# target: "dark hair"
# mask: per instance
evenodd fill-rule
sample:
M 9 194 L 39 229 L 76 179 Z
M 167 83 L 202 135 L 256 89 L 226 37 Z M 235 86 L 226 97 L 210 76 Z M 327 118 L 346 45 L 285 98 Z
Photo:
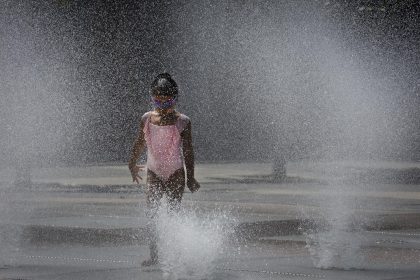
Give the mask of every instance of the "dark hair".
M 152 82 L 150 91 L 151 95 L 177 96 L 178 94 L 178 87 L 176 83 L 172 78 L 170 74 L 166 73 L 162 73 L 157 76 L 156 77 Z

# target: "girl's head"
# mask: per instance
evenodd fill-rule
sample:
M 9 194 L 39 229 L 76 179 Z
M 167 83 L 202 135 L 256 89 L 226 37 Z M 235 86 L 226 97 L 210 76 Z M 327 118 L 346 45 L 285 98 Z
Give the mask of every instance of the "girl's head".
M 174 106 L 177 100 L 178 92 L 178 88 L 176 83 L 168 73 L 162 73 L 157 76 L 152 82 L 150 91 L 152 98 L 153 104 L 154 102 L 155 107 L 162 109 L 166 109 L 170 108 Z

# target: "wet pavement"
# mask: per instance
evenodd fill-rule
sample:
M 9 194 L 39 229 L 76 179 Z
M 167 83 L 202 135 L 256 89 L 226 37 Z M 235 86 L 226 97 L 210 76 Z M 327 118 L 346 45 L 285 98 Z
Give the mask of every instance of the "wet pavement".
M 315 268 L 304 242 L 287 240 L 284 238 L 254 241 L 230 248 L 232 250 L 229 254 L 219 257 L 209 275 L 203 276 L 192 273 L 179 279 L 332 279 L 419 279 L 420 275 L 419 266 L 420 255 L 419 236 L 402 236 L 395 232 L 379 233 L 372 239 L 390 242 L 396 242 L 401 239 L 417 240 L 417 245 L 409 248 L 399 247 L 395 244 L 391 247 L 384 244 L 373 244 L 364 248 L 362 253 L 366 259 L 363 267 L 344 270 L 340 268 L 321 269 Z M 65 246 L 47 246 L 29 249 L 16 260 L 19 265 L 4 267 L 1 271 L 2 279 L 165 279 L 164 270 L 159 266 L 144 268 L 139 265 L 141 261 L 147 257 L 147 248 L 143 246 L 116 246 L 112 247 L 102 246 L 89 247 L 83 246 Z M 399 238 L 394 238 L 395 233 Z
M 226 242 L 205 275 L 193 271 L 180 275 L 172 275 L 169 269 L 163 265 L 145 268 L 138 265 L 149 255 L 145 240 L 144 194 L 142 188 L 130 184 L 126 165 L 85 166 L 78 168 L 45 168 L 33 171 L 32 187 L 17 187 L 12 184 L 13 170 L 5 168 L 1 170 L 1 205 L 2 240 L 0 279 L 227 279 L 420 279 L 420 194 L 418 182 L 410 178 L 397 181 L 382 181 L 375 176 L 370 183 L 366 177 L 355 182 L 349 179 L 361 174 L 355 166 L 372 172 L 375 168 L 381 170 L 393 168 L 394 173 L 401 169 L 406 177 L 406 170 L 417 170 L 417 163 L 378 163 L 368 166 L 364 163 L 342 163 L 331 166 L 309 163 L 296 163 L 288 165 L 288 178 L 282 183 L 271 182 L 271 165 L 262 163 L 197 164 L 197 178 L 202 184 L 201 190 L 194 194 L 186 193 L 183 202 L 185 209 L 200 217 L 207 217 L 211 214 L 228 215 L 227 223 L 231 223 L 233 238 Z M 310 251 L 317 246 L 316 231 L 323 232 L 328 226 L 328 213 L 338 205 L 343 213 L 334 217 L 348 220 L 346 231 L 340 236 L 351 235 L 350 242 L 357 242 L 357 251 L 352 251 L 351 259 L 336 260 L 327 270 L 315 265 L 317 256 Z M 345 170 L 353 171 L 351 176 Z M 332 258 L 343 258 L 337 255 Z

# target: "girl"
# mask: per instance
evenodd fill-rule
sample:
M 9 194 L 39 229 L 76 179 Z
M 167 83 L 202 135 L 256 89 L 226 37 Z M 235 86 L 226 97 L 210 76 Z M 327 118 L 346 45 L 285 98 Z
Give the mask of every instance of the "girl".
M 152 83 L 150 91 L 155 110 L 146 113 L 141 117 L 139 132 L 132 151 L 129 167 L 133 181 L 138 184 L 142 178 L 138 175 L 139 171 L 144 169 L 144 165 L 135 164 L 143 151 L 147 146 L 147 172 L 146 195 L 147 215 L 150 219 L 148 224 L 150 240 L 150 259 L 141 264 L 145 266 L 158 263 L 156 232 L 153 220 L 156 216 L 162 196 L 166 194 L 170 210 L 175 211 L 179 210 L 182 197 L 186 183 L 191 192 L 197 191 L 200 186 L 194 177 L 194 156 L 192 144 L 191 123 L 189 118 L 175 110 L 178 94 L 178 88 L 176 83 L 168 73 L 164 73 L 157 76 Z

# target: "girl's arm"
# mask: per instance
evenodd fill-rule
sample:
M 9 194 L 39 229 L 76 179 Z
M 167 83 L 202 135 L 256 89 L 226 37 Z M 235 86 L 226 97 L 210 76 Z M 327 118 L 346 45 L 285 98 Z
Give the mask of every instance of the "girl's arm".
M 138 171 L 143 170 L 144 165 L 136 165 L 138 159 L 142 152 L 144 151 L 145 147 L 145 142 L 143 130 L 144 124 L 144 120 L 142 119 L 140 123 L 140 126 L 138 135 L 134 143 L 132 150 L 130 159 L 128 165 L 130 171 L 133 179 L 133 182 L 135 182 L 139 185 L 139 180 L 143 179 L 138 175 Z
M 193 192 L 197 191 L 200 187 L 200 186 L 194 177 L 194 155 L 192 141 L 191 123 L 190 120 L 181 134 L 183 146 L 183 154 L 186 168 L 187 182 L 187 187 Z

